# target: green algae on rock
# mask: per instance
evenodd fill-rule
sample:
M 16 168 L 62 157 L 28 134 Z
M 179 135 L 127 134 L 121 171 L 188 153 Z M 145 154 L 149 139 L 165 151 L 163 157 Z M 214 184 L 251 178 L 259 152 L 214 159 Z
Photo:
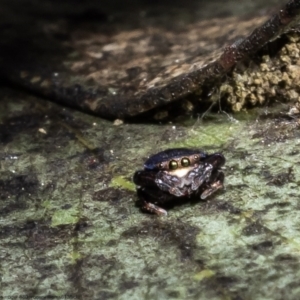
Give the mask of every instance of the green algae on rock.
M 97 299 L 101 298 L 122 299 L 160 298 L 201 299 L 295 299 L 299 298 L 300 263 L 298 230 L 300 217 L 299 202 L 299 118 L 281 113 L 289 107 L 284 104 L 234 114 L 234 120 L 223 113 L 208 113 L 201 121 L 189 118 L 181 123 L 161 125 L 145 124 L 126 124 L 116 127 L 110 122 L 47 102 L 41 114 L 41 100 L 22 93 L 6 89 L 0 91 L 7 101 L 1 101 L 0 193 L 2 276 L 1 293 L 8 298 L 18 294 L 39 297 L 70 295 L 75 298 Z M 134 204 L 138 197 L 134 191 L 118 186 L 109 186 L 117 177 L 129 179 L 150 155 L 164 149 L 183 146 L 202 148 L 209 153 L 221 151 L 226 158 L 224 190 L 205 201 L 185 202 L 173 207 L 165 219 L 143 213 Z M 98 146 L 102 151 L 89 151 L 89 144 Z M 82 136 L 69 129 L 76 125 Z M 83 137 L 89 142 L 81 143 Z

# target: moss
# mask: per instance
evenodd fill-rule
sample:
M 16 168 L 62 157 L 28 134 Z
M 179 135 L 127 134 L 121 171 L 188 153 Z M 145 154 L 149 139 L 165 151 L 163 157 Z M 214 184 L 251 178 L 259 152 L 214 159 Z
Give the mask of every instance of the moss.
M 133 191 L 135 191 L 135 185 L 131 182 L 127 180 L 122 176 L 115 176 L 117 177 L 113 177 L 111 181 L 109 186 L 112 187 L 117 187 L 128 190 Z
M 209 269 L 205 269 L 201 271 L 194 275 L 193 278 L 194 280 L 201 281 L 207 278 L 209 278 L 215 275 L 215 272 Z
M 56 210 L 52 216 L 51 222 L 51 226 L 54 227 L 62 225 L 72 224 L 76 224 L 78 220 L 79 219 L 78 214 L 79 213 L 77 208 L 71 208 L 71 209 L 64 210 L 66 209 L 58 210 Z
M 74 264 L 79 260 L 83 257 L 82 256 L 79 252 L 75 251 L 74 251 L 70 253 L 69 252 L 69 257 L 71 260 L 72 264 Z

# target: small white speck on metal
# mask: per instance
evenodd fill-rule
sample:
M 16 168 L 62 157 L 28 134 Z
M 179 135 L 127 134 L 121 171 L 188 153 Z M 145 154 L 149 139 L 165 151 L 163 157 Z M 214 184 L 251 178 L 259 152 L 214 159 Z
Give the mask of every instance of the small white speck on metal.
M 46 130 L 43 128 L 39 128 L 38 131 L 43 134 L 47 134 Z

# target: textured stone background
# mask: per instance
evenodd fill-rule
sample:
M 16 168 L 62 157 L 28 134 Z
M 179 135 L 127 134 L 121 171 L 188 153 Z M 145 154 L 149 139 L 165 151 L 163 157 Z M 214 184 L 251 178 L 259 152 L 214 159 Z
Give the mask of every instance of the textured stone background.
M 299 284 L 300 241 L 298 233 L 300 224 L 299 195 L 299 120 L 281 113 L 289 108 L 282 104 L 274 110 L 267 108 L 229 116 L 224 113 L 207 115 L 203 120 L 187 119 L 177 123 L 162 125 L 125 124 L 116 126 L 109 122 L 51 104 L 23 93 L 1 89 L 0 137 L 1 147 L 0 153 L 1 245 L 1 292 L 5 299 L 16 295 L 61 297 L 66 294 L 81 299 L 299 299 Z M 149 155 L 174 146 L 200 147 L 210 152 L 223 151 L 227 161 L 224 171 L 226 175 L 225 190 L 211 197 L 205 202 L 184 203 L 169 210 L 169 217 L 161 218 L 143 213 L 135 206 L 136 196 L 130 179 L 135 170 L 141 168 L 144 160 Z
M 208 112 L 204 115 L 199 111 L 199 118 L 184 114 L 163 124 L 126 122 L 120 125 L 56 104 L 17 88 L 2 85 L 0 89 L 0 223 L 1 295 L 6 299 L 21 297 L 50 297 L 76 299 L 300 299 L 299 278 L 300 247 L 299 164 L 299 117 L 287 114 L 296 99 L 288 103 L 284 93 L 281 97 L 275 95 L 273 104 L 232 114 L 224 111 L 221 105 L 218 113 Z M 131 178 L 135 170 L 140 169 L 148 156 L 166 148 L 182 146 L 200 148 L 210 152 L 222 151 L 228 161 L 224 169 L 226 189 L 204 201 L 183 203 L 169 210 L 169 216 L 163 218 L 141 213 L 135 203 L 137 199 Z M 273 56 L 264 53 L 265 60 L 256 65 L 257 70 L 243 80 L 236 81 L 242 86 L 253 85 L 253 80 L 264 78 L 260 73 L 285 72 L 290 76 L 288 69 L 277 67 L 272 71 L 271 65 L 280 66 L 287 57 L 291 57 L 289 68 L 297 68 L 297 53 L 288 54 L 286 45 L 290 43 L 297 49 L 297 36 L 289 36 L 285 45 Z M 269 0 L 265 6 L 259 2 L 239 1 L 223 1 L 224 5 L 205 4 L 220 18 L 226 18 L 234 7 L 238 14 L 265 14 L 272 9 L 274 3 Z M 32 7 L 28 3 L 18 10 L 26 17 L 25 11 L 32 14 Z M 169 4 L 170 10 L 153 16 L 168 19 L 173 6 Z M 204 12 L 199 8 L 207 2 L 201 2 L 197 11 L 193 6 L 192 14 L 203 16 Z M 280 86 L 281 91 L 290 91 L 288 78 Z M 229 79 L 220 90 L 227 93 L 232 86 Z M 50 6 L 54 20 L 59 16 L 56 7 Z M 116 11 L 108 8 L 100 12 L 104 15 Z M 5 21 L 23 24 L 21 19 L 9 19 Z M 64 17 L 69 9 L 59 6 Z M 52 48 L 53 61 L 60 59 Z M 41 15 L 40 8 L 36 6 L 38 20 Z M 45 11 L 48 19 L 51 14 L 50 8 Z M 241 78 L 238 71 L 231 78 Z M 38 64 L 32 64 L 36 73 Z M 6 26 L 8 40 L 10 28 Z M 234 98 L 237 90 L 229 94 Z

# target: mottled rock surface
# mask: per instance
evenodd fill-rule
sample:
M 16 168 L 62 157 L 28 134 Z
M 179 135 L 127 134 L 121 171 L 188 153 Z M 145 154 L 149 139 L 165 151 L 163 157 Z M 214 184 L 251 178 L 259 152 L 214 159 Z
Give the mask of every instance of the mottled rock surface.
M 3 1 L 1 22 L 6 49 L 17 44 L 8 42 L 17 28 L 25 33 L 17 38 L 20 47 L 11 47 L 11 59 L 3 61 L 7 68 L 6 78 L 17 85 L 0 88 L 0 247 L 1 270 L 0 295 L 4 299 L 152 299 L 300 299 L 300 258 L 299 151 L 300 137 L 299 130 L 300 122 L 294 102 L 298 101 L 297 79 L 299 39 L 296 32 L 285 36 L 274 44 L 274 53 L 267 48 L 246 62 L 238 64 L 215 89 L 205 91 L 218 105 L 218 112 L 201 111 L 197 103 L 197 95 L 190 96 L 175 108 L 182 107 L 178 117 L 170 119 L 170 108 L 158 109 L 155 115 L 168 116 L 169 120 L 164 122 L 135 122 L 118 119 L 113 122 L 56 104 L 17 88 L 20 84 L 47 96 L 51 89 L 39 89 L 42 78 L 57 71 L 56 82 L 87 89 L 87 76 L 94 73 L 102 62 L 112 61 L 118 70 L 124 70 L 121 63 L 122 53 L 115 52 L 134 30 L 139 33 L 130 37 L 134 41 L 148 41 L 154 54 L 142 57 L 157 60 L 156 74 L 169 68 L 161 62 L 175 51 L 187 59 L 191 53 L 206 49 L 207 53 L 235 40 L 234 32 L 243 31 L 236 24 L 226 38 L 205 43 L 200 48 L 196 48 L 199 22 L 238 18 L 246 24 L 257 18 L 263 21 L 281 1 L 220 1 L 184 2 L 188 6 L 177 7 L 181 1 L 170 1 L 152 6 L 147 2 L 148 9 L 140 10 L 133 0 L 131 10 L 125 4 L 117 12 L 111 1 L 97 10 L 96 2 L 88 1 L 87 17 L 82 18 L 82 7 L 71 2 L 57 2 L 55 7 L 47 2 L 24 1 L 24 6 L 14 6 L 13 12 L 20 18 L 11 18 L 11 7 L 9 1 Z M 167 218 L 142 213 L 136 205 L 137 198 L 132 176 L 150 154 L 172 147 L 200 148 L 210 153 L 220 151 L 226 156 L 225 175 L 225 189 L 211 196 L 205 201 L 185 201 L 169 209 Z M 159 42 L 161 37 L 180 40 L 191 39 L 190 44 L 171 44 Z M 18 74 L 21 64 L 31 62 L 20 80 L 14 80 L 13 74 Z M 225 111 L 226 101 L 232 104 L 235 114 Z M 107 60 L 92 55 L 104 50 Z M 136 56 L 140 68 L 151 66 L 138 60 L 143 56 Z M 150 28 L 148 37 L 141 34 L 141 28 Z M 119 28 L 128 34 L 117 40 Z M 38 35 L 33 39 L 28 36 L 35 31 Z M 259 104 L 263 107 L 244 109 Z M 83 65 L 74 64 L 84 58 Z M 92 26 L 95 18 L 100 25 Z M 62 97 L 55 100 L 63 105 Z M 116 61 L 108 54 L 115 53 Z M 104 80 L 111 80 L 109 72 Z M 143 23 L 152 21 L 152 27 Z M 180 47 L 190 50 L 180 52 Z M 43 42 L 49 53 L 44 51 Z

